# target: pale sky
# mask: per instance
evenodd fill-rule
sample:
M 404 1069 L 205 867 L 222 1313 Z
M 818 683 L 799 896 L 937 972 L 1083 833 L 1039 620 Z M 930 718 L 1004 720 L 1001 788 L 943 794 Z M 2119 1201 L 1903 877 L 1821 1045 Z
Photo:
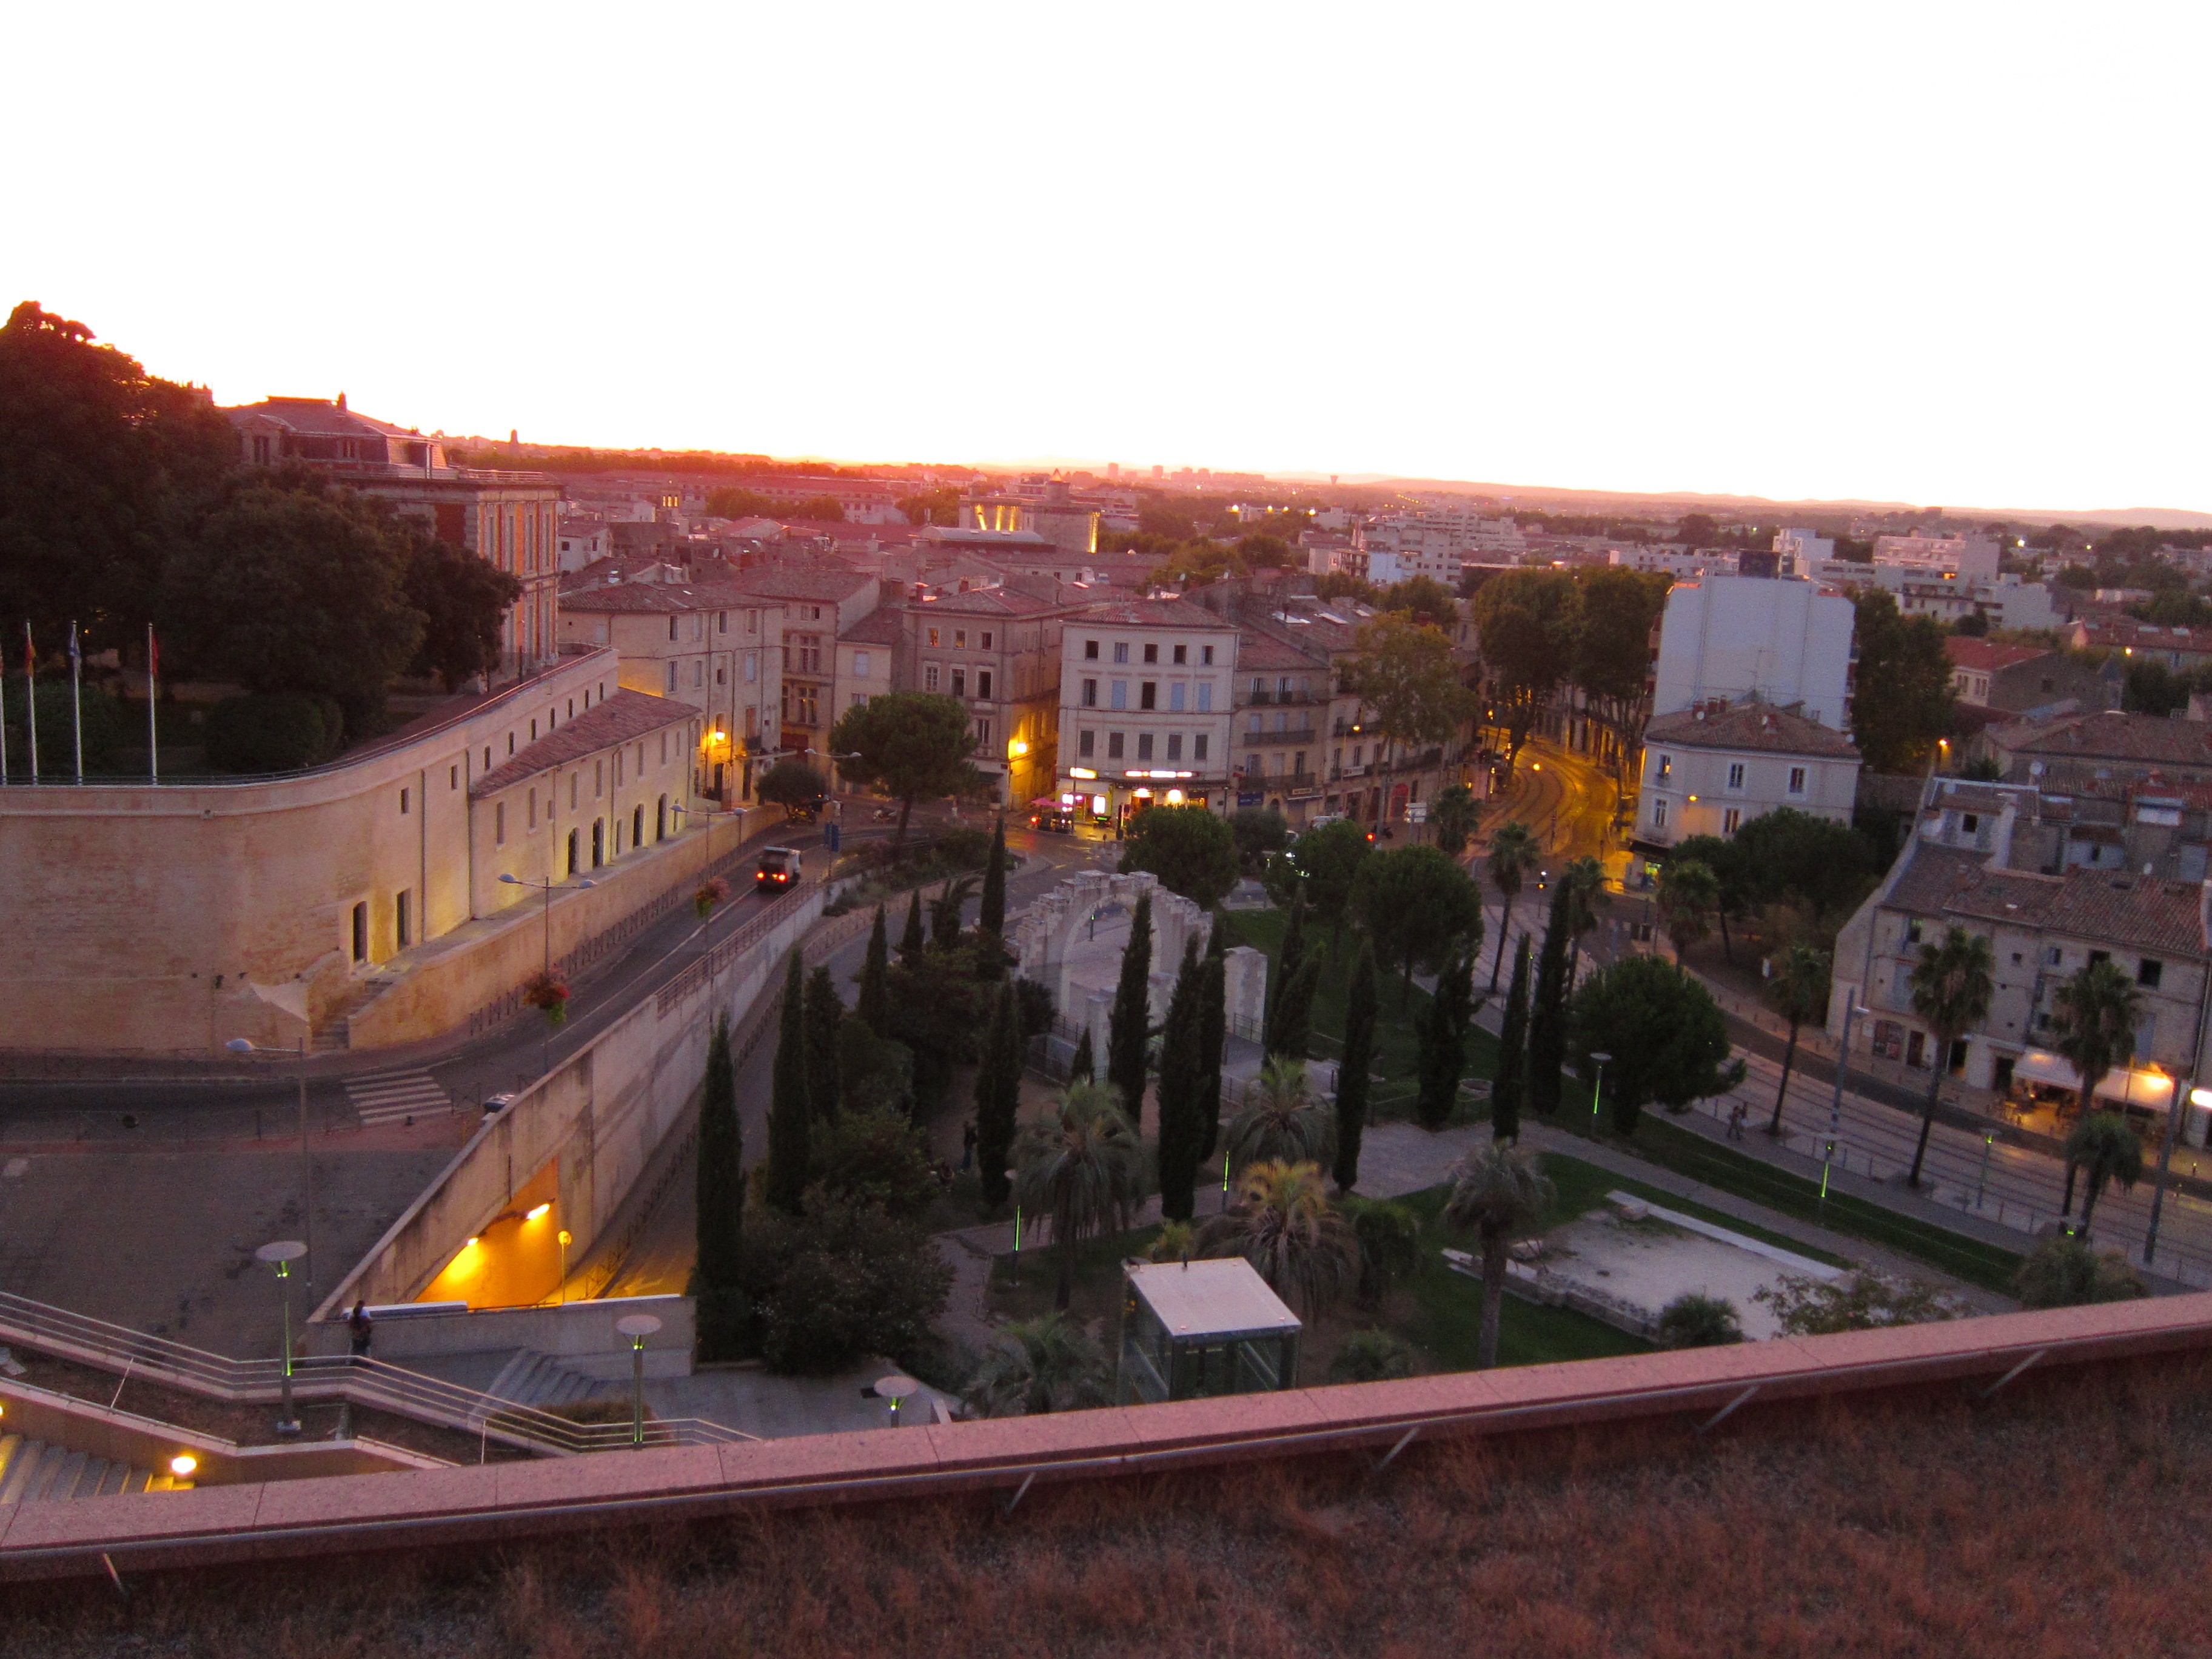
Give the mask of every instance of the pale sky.
M 405 424 L 550 441 L 947 461 L 1056 456 L 1222 469 L 1409 474 L 1554 486 L 2073 508 L 2211 506 L 2205 5 L 1296 3 L 279 6 L 51 5 L 10 16 L 0 305 L 31 297 L 225 402 L 346 390 L 354 407 Z

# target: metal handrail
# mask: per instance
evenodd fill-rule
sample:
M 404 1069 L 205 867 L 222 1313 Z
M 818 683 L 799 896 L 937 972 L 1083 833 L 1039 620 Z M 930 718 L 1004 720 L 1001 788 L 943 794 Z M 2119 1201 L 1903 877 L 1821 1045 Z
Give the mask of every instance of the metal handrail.
M 295 1399 L 347 1401 L 493 1437 L 524 1449 L 554 1455 L 574 1455 L 634 1444 L 631 1428 L 626 1424 L 581 1425 L 543 1409 L 362 1355 L 295 1357 L 291 1370 Z M 182 1388 L 186 1391 L 233 1403 L 267 1403 L 283 1396 L 283 1362 L 277 1358 L 240 1360 L 0 1291 L 0 1337 L 27 1348 Z M 646 1444 L 702 1446 L 763 1437 L 696 1418 L 653 1420 L 645 1425 Z

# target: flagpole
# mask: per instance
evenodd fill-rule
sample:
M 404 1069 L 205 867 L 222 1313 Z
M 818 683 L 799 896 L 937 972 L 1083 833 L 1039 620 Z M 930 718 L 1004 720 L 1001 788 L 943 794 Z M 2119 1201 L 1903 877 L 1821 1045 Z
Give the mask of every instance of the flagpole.
M 35 707 L 35 653 L 31 623 L 27 618 L 25 623 L 27 678 L 27 711 L 30 757 L 30 781 L 34 786 L 38 781 L 38 750 Z
M 83 759 L 82 737 L 81 653 L 76 621 L 71 619 L 69 644 L 72 704 L 75 781 L 81 786 L 83 781 Z
M 4 683 L 4 653 L 0 653 L 0 786 L 9 782 L 7 757 Z
M 147 627 L 148 654 L 148 712 L 149 715 L 149 769 L 152 781 L 158 784 L 158 743 L 156 725 L 158 657 L 153 625 L 149 623 Z

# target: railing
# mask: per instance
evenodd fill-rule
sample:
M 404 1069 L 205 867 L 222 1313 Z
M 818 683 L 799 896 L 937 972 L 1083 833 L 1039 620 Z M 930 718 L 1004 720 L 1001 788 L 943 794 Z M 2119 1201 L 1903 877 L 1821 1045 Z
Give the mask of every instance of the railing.
M 1240 735 L 1237 741 L 1243 746 L 1291 744 L 1295 743 L 1313 744 L 1319 741 L 1319 732 L 1316 727 L 1306 726 L 1297 730 L 1249 731 Z
M 460 1431 L 546 1455 L 571 1455 L 633 1445 L 629 1424 L 580 1425 L 541 1409 L 363 1356 L 302 1356 L 293 1360 L 292 1390 L 295 1401 L 341 1401 Z M 239 1360 L 0 1291 L 0 1334 L 11 1344 L 126 1376 L 137 1376 L 230 1403 L 274 1403 L 283 1397 L 283 1362 L 277 1358 Z M 696 1419 L 650 1420 L 644 1426 L 647 1444 L 700 1446 L 763 1437 Z
M 1299 706 L 1317 704 L 1328 702 L 1331 694 L 1325 692 L 1301 691 L 1258 690 L 1249 692 L 1242 701 L 1242 706 Z

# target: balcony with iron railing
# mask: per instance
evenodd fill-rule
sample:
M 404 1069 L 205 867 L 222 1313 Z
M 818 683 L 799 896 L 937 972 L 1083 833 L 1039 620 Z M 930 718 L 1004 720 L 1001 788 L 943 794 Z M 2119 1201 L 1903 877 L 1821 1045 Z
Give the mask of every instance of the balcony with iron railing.
M 1239 707 L 1281 706 L 1310 706 L 1324 703 L 1330 700 L 1331 693 L 1327 691 L 1266 690 L 1249 690 L 1237 700 Z
M 1248 746 L 1318 743 L 1321 734 L 1316 727 L 1307 726 L 1297 729 L 1269 731 L 1262 730 L 1244 732 L 1235 739 L 1240 744 Z

